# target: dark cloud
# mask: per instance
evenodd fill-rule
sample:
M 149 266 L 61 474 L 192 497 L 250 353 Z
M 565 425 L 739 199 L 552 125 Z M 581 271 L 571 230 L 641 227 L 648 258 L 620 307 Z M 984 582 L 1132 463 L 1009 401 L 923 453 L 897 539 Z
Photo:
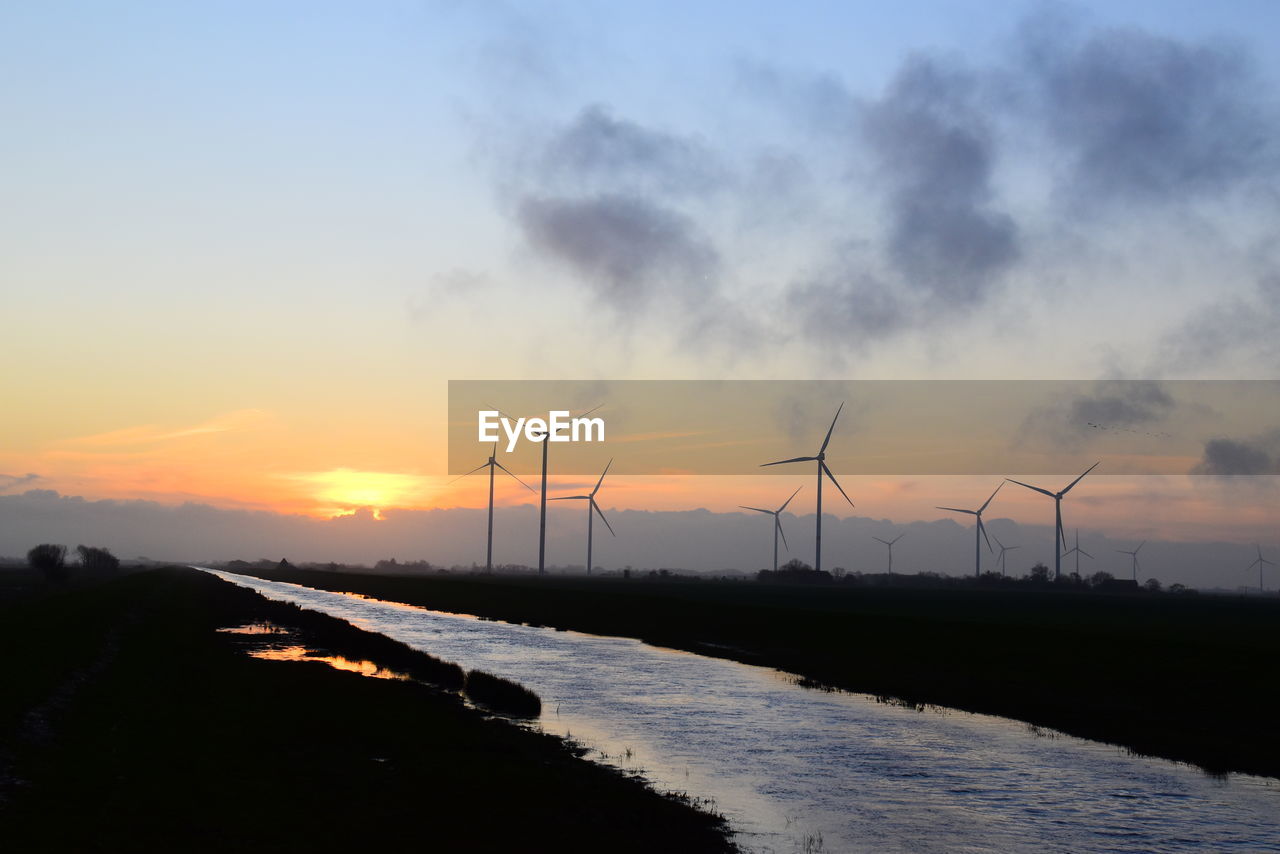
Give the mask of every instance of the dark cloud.
M 718 159 L 703 145 L 695 141 L 647 128 L 634 122 L 615 118 L 603 106 L 593 105 L 586 108 L 548 143 L 540 155 L 539 169 L 544 180 L 571 188 L 592 190 L 603 187 L 615 190 L 621 185 L 630 185 L 639 189 L 675 196 L 706 193 L 727 180 L 726 171 Z
M 712 290 L 719 259 L 714 249 L 700 238 L 691 223 L 679 213 L 633 196 L 602 195 L 585 198 L 525 198 L 518 207 L 517 219 L 530 244 L 549 257 L 553 258 L 595 289 L 598 294 L 619 308 L 631 309 L 643 305 L 658 291 L 674 291 L 684 302 Z
M 1119 199 L 1158 203 L 1181 202 L 1191 197 L 1219 192 L 1274 170 L 1274 118 L 1261 97 L 1262 89 L 1241 49 L 1233 46 L 1185 43 L 1135 30 L 1098 31 L 1083 40 L 1045 32 L 1042 22 L 1031 24 L 1025 32 L 1025 74 L 1035 83 L 1049 136 L 1071 157 L 1071 167 L 1062 188 L 1077 203 Z
M 14 489 L 28 483 L 41 479 L 40 475 L 33 473 L 29 473 L 20 476 L 4 474 L 0 473 L 0 491 L 5 491 L 10 489 Z
M 1163 385 L 1155 381 L 1116 381 L 1101 381 L 1090 394 L 1080 396 L 1070 401 L 1067 408 L 1069 425 L 1076 430 L 1095 428 L 1111 429 L 1149 425 L 1162 421 L 1174 410 L 1176 404 Z
M 1274 443 L 1263 440 L 1243 441 L 1225 438 L 1216 438 L 1206 442 L 1202 459 L 1192 470 L 1191 474 L 1230 476 L 1263 475 L 1280 474 L 1280 458 L 1275 455 Z
M 1018 228 L 1011 217 L 993 207 L 991 180 L 997 153 L 972 75 L 933 59 L 915 58 L 903 67 L 882 98 L 865 106 L 861 127 L 878 165 L 878 176 L 889 185 L 890 228 L 886 248 L 888 258 L 908 285 L 923 288 L 951 305 L 969 305 L 983 299 L 990 284 L 1019 258 Z
M 1068 450 L 1081 450 L 1093 439 L 1105 434 L 1119 432 L 1140 434 L 1157 439 L 1169 438 L 1168 434 L 1155 428 L 1177 411 L 1178 404 L 1161 382 L 1148 380 L 1101 380 L 1092 384 L 1087 391 L 1070 396 L 1034 410 L 1024 419 L 1013 441 L 1015 447 L 1046 445 Z
M 651 127 L 591 103 L 540 139 L 517 134 L 511 211 L 526 243 L 613 305 L 664 321 L 675 319 L 686 338 L 732 342 L 742 335 L 703 335 L 720 317 L 759 311 L 725 259 L 766 252 L 772 239 L 792 270 L 770 271 L 785 283 L 775 311 L 756 322 L 804 331 L 803 339 L 849 355 L 887 338 L 937 328 L 989 303 L 1011 272 L 1030 269 L 1030 253 L 1060 245 L 1042 221 L 1055 222 L 1084 245 L 1106 237 L 1095 219 L 1080 216 L 1082 206 L 1141 202 L 1173 217 L 1187 204 L 1241 190 L 1276 186 L 1275 111 L 1244 50 L 1227 44 L 1187 42 L 1135 30 L 1087 30 L 1066 17 L 1041 14 L 1029 19 L 1001 61 L 969 66 L 935 54 L 910 57 L 875 98 L 861 98 L 834 75 L 790 73 L 764 64 L 740 63 L 737 77 L 744 90 L 781 111 L 802 135 L 788 151 L 766 146 L 768 158 L 739 144 L 716 149 L 694 136 Z M 1183 342 L 1166 344 L 1171 358 L 1189 361 L 1235 346 L 1237 329 L 1260 327 L 1250 316 L 1270 305 L 1280 319 L 1280 301 L 1261 298 L 1212 308 L 1188 323 Z M 1050 204 L 1025 217 L 1000 190 L 1026 167 L 1047 176 Z M 859 230 L 844 225 L 843 208 L 863 209 L 868 202 L 881 207 L 880 225 Z M 1106 400 L 1082 403 L 1076 416 L 1105 418 Z M 1067 253 L 1059 251 L 1038 279 L 1050 283 Z M 731 236 L 725 222 L 749 223 L 750 231 Z M 732 240 L 751 241 L 751 252 L 733 251 Z M 710 219 L 709 195 L 721 209 Z
M 809 333 L 822 340 L 840 342 L 847 350 L 858 351 L 881 339 L 894 335 L 906 325 L 910 316 L 906 300 L 883 282 L 857 269 L 847 268 L 830 271 L 814 279 L 794 284 L 787 293 L 787 306 L 795 318 Z

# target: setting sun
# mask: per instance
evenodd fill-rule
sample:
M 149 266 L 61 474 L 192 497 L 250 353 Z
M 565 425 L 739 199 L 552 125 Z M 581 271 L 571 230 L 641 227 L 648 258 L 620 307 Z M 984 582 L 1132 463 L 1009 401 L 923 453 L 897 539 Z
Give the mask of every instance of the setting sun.
M 423 488 L 423 479 L 417 476 L 393 473 L 356 471 L 350 469 L 341 468 L 323 472 L 287 475 L 288 479 L 309 485 L 317 505 L 312 512 L 317 515 L 339 515 L 352 512 L 360 508 L 372 508 L 379 519 L 381 509 L 386 507 L 412 505 L 420 498 Z

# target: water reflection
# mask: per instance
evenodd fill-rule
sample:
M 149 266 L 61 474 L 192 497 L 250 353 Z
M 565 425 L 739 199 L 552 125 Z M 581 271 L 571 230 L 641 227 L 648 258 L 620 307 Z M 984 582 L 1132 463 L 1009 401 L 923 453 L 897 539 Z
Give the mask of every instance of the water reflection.
M 277 661 L 311 661 L 322 662 L 338 670 L 358 673 L 366 677 L 406 681 L 411 680 L 408 675 L 384 668 L 371 661 L 365 660 L 353 660 L 341 656 L 325 655 L 309 650 L 305 646 L 292 645 L 277 647 L 272 646 L 251 650 L 248 654 L 255 658 Z
M 277 642 L 250 641 L 247 645 L 246 654 L 259 659 L 277 661 L 311 661 L 324 663 L 336 669 L 372 678 L 410 681 L 410 676 L 380 666 L 370 660 L 354 660 L 342 656 L 326 654 L 295 643 L 279 643 L 278 639 L 287 638 L 292 640 L 296 636 L 292 630 L 266 621 L 257 621 L 239 626 L 218 628 L 218 632 L 254 638 L 276 638 Z
M 1184 765 L 1129 755 L 1122 749 L 1065 736 L 1041 737 L 1020 722 L 953 711 L 915 710 L 852 694 L 815 691 L 796 685 L 794 676 L 759 667 L 647 646 L 639 641 L 458 617 L 418 608 L 217 572 L 222 577 L 274 597 L 339 617 L 470 669 L 482 669 L 528 686 L 544 701 L 540 727 L 593 748 L 593 758 L 642 772 L 657 788 L 705 799 L 730 819 L 740 845 L 748 851 L 1077 852 L 1280 851 L 1280 781 L 1242 776 L 1214 779 Z

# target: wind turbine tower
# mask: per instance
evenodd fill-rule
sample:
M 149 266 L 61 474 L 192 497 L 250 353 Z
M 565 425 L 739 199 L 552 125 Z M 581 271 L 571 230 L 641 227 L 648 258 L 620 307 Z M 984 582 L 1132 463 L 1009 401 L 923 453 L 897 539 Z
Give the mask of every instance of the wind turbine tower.
M 596 513 L 602 519 L 612 536 L 617 536 L 596 502 L 595 498 L 612 463 L 610 460 L 595 486 L 590 493 L 582 495 L 554 497 L 548 500 L 587 500 L 588 525 L 587 540 L 587 560 L 586 569 L 589 576 L 592 571 L 593 519 Z
M 841 403 L 816 456 L 799 457 L 762 464 L 761 467 L 801 462 L 817 462 L 816 532 L 815 539 L 815 555 L 814 570 L 821 571 L 822 498 L 822 487 L 824 474 L 828 477 L 846 499 L 850 506 L 854 506 L 851 500 L 840 485 L 825 462 L 825 452 L 830 441 L 834 427 L 843 407 Z
M 1008 478 L 1005 479 L 1052 498 L 1055 500 L 1055 519 L 1056 517 L 1054 550 L 1055 556 L 1055 581 L 1060 580 L 1062 551 L 1066 546 L 1065 535 L 1063 530 L 1061 506 L 1062 498 L 1089 473 L 1101 463 L 1095 461 L 1095 464 L 1057 493 L 1035 486 Z
M 1259 587 L 1260 593 L 1265 592 L 1263 581 L 1263 572 L 1264 566 L 1276 566 L 1275 563 L 1264 558 L 1261 553 L 1260 545 L 1257 546 L 1257 559 L 1246 568 L 1251 569 L 1256 565 L 1259 571 Z
M 1006 552 L 1019 549 L 1022 546 L 1004 546 L 998 538 L 993 535 L 997 545 L 1000 550 L 997 559 L 1000 565 L 1002 578 L 1006 573 Z
M 1125 550 L 1115 550 L 1119 553 L 1129 554 L 1132 559 L 1132 565 L 1133 579 L 1136 583 L 1138 576 L 1138 572 L 1140 565 L 1138 557 L 1138 553 L 1147 541 L 1143 541 L 1137 548 L 1131 551 Z
M 799 487 L 777 510 L 769 510 L 761 508 L 738 505 L 742 508 L 771 515 L 774 521 L 773 570 L 776 574 L 778 567 L 778 539 L 781 535 L 784 546 L 789 550 L 780 521 L 780 515 L 803 487 Z
M 1081 578 L 1080 573 L 1079 560 L 1081 555 L 1093 560 L 1093 556 L 1079 547 L 1079 531 L 1077 527 L 1075 534 L 1075 544 L 1073 548 L 1063 554 L 1063 557 L 1070 556 L 1073 552 L 1076 556 L 1075 565 L 1075 572 L 1077 579 Z
M 486 462 L 457 479 L 473 474 L 485 468 L 489 469 L 488 523 L 487 534 L 486 573 L 492 573 L 492 557 L 493 535 L 495 483 L 495 470 L 499 468 L 532 492 L 533 488 L 512 473 L 496 460 L 497 444 L 495 443 L 491 454 Z
M 891 542 L 877 537 L 872 538 L 888 547 L 888 574 L 892 576 L 892 549 L 894 544 L 905 536 L 905 532 L 896 537 Z
M 989 551 L 993 551 L 982 520 L 982 514 L 1003 486 L 1003 480 L 982 506 L 976 510 L 945 507 L 935 508 L 949 511 L 972 515 L 976 516 L 975 543 L 975 577 L 981 577 L 981 562 L 980 547 L 982 540 L 986 539 Z

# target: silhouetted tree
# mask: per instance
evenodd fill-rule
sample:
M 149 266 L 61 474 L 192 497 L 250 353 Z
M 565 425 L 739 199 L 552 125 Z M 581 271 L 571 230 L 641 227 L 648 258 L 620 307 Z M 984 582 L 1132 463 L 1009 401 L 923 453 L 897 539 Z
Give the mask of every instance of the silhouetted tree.
M 1044 583 L 1048 581 L 1049 575 L 1049 568 L 1044 563 L 1037 563 L 1031 569 L 1028 578 L 1033 583 Z
M 1161 584 L 1157 578 L 1149 578 L 1144 585 L 1145 589 L 1156 594 L 1161 591 Z
M 87 571 L 101 573 L 115 573 L 119 567 L 119 560 L 105 548 L 88 547 L 83 545 L 78 545 L 77 550 L 80 557 L 82 567 Z
M 1114 580 L 1114 576 L 1110 573 L 1105 571 L 1099 571 L 1090 576 L 1089 580 L 1091 585 L 1096 587 L 1105 585 Z
M 33 569 L 41 571 L 50 582 L 64 582 L 68 576 L 65 564 L 66 546 L 51 544 L 40 544 L 30 550 L 27 556 L 29 566 Z

